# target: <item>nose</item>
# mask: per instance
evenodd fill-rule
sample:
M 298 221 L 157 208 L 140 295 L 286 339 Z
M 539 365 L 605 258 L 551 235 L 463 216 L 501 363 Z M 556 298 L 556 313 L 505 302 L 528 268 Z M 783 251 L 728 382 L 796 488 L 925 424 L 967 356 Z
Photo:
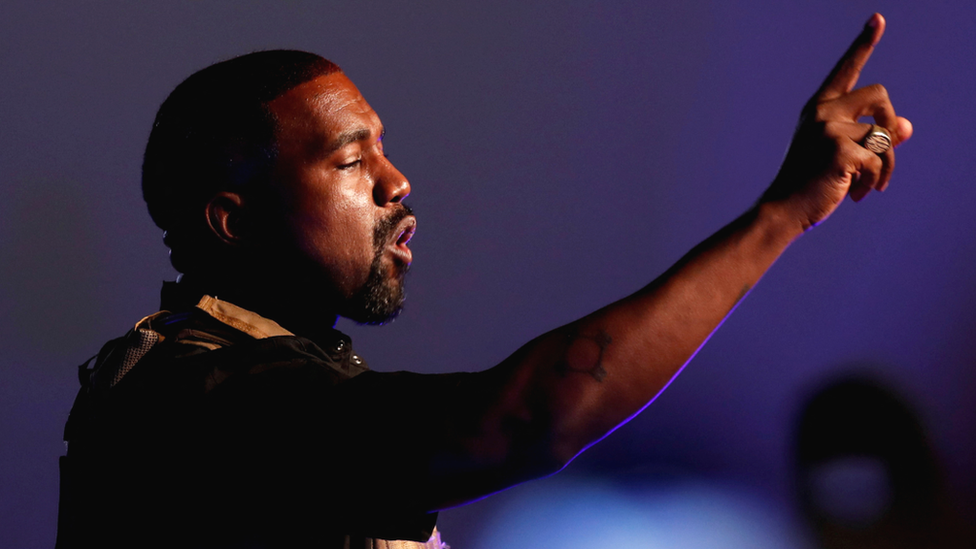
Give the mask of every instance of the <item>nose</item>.
M 410 184 L 406 177 L 397 169 L 393 165 L 388 159 L 384 158 L 382 160 L 383 167 L 378 177 L 374 186 L 374 199 L 378 205 L 384 206 L 390 203 L 396 203 L 400 202 L 408 196 L 411 189 Z

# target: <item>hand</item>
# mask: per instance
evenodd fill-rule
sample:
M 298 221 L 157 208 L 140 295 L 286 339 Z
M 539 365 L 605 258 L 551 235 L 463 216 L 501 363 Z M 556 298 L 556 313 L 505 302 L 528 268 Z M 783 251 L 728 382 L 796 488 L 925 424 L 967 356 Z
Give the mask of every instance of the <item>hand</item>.
M 873 189 L 883 191 L 888 185 L 895 162 L 894 147 L 908 139 L 912 133 L 912 124 L 906 119 L 896 115 L 885 88 L 879 84 L 853 90 L 861 71 L 884 32 L 885 19 L 877 12 L 868 21 L 864 28 L 802 111 L 799 124 L 786 157 L 774 182 L 762 197 L 762 202 L 783 202 L 805 230 L 822 222 L 833 212 L 848 194 L 857 203 Z M 889 130 L 894 146 L 879 156 L 864 148 L 861 143 L 870 130 L 870 124 L 859 123 L 858 118 L 872 115 L 876 124 Z

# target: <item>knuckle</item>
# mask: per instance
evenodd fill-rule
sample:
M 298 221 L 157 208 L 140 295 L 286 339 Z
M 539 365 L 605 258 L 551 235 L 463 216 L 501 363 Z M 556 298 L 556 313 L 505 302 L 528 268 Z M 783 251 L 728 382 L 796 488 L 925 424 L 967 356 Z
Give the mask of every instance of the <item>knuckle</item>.
M 876 84 L 878 93 L 881 98 L 887 101 L 890 97 L 889 98 L 889 93 L 885 86 L 881 84 Z
M 881 84 L 874 84 L 868 87 L 871 91 L 873 96 L 880 102 L 889 102 L 889 95 L 887 89 Z
M 885 168 L 885 164 L 881 156 L 875 154 L 871 154 L 865 161 L 865 165 L 869 169 L 874 172 L 879 173 Z
M 855 170 L 864 165 L 864 157 L 862 153 L 863 149 L 858 145 L 847 140 L 838 143 L 834 153 L 834 161 L 836 166 L 845 170 Z
M 814 109 L 814 114 L 815 120 L 820 121 L 824 121 L 828 120 L 831 114 L 832 110 L 829 104 L 825 102 L 821 102 L 816 105 Z
M 838 169 L 845 171 L 850 171 L 856 168 L 859 163 L 857 159 L 856 155 L 852 154 L 849 148 L 839 147 L 834 156 L 834 166 Z
M 823 128 L 823 135 L 834 141 L 840 141 L 844 136 L 842 124 L 834 121 L 826 121 L 822 124 Z

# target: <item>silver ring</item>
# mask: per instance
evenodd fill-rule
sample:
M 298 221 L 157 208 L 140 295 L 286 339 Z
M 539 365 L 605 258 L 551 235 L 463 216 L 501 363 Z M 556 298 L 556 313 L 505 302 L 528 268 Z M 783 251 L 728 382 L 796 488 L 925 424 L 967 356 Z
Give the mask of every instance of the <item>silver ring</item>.
M 892 145 L 892 139 L 887 129 L 877 125 L 872 125 L 866 136 L 861 143 L 862 146 L 872 152 L 880 155 L 888 151 Z

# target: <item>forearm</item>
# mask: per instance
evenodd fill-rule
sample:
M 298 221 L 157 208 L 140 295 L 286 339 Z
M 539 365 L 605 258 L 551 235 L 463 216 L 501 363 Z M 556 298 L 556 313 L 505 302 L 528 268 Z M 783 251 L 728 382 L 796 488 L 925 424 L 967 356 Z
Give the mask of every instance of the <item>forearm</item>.
M 527 479 L 551 473 L 644 408 L 664 389 L 785 249 L 804 230 L 822 222 L 849 196 L 857 202 L 872 189 L 885 189 L 894 165 L 894 150 L 871 151 L 860 145 L 872 127 L 858 120 L 867 114 L 889 131 L 894 146 L 912 136 L 911 122 L 896 115 L 884 89 L 877 85 L 854 90 L 860 72 L 884 30 L 884 19 L 875 13 L 800 115 L 801 119 L 782 167 L 759 205 L 689 252 L 681 261 L 640 291 L 570 324 L 536 338 L 495 368 L 475 375 L 462 388 L 448 423 L 442 475 L 444 500 L 455 502 L 480 496 Z
M 653 400 L 670 382 L 785 249 L 802 231 L 801 226 L 776 206 L 767 204 L 749 211 L 689 252 L 673 267 L 640 291 L 531 342 L 501 366 L 511 383 L 501 392 L 528 403 L 521 416 L 546 423 L 546 435 L 557 462 L 565 462 L 622 424 Z

